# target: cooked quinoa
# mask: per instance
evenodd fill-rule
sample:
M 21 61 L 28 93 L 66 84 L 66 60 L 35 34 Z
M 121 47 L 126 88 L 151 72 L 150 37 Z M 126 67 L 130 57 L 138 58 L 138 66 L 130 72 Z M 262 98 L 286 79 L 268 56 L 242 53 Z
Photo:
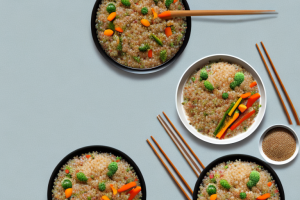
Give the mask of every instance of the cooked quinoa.
M 151 9 L 152 7 L 158 15 L 159 14 L 168 10 L 183 10 L 185 9 L 181 1 L 177 1 L 176 3 L 172 3 L 168 9 L 165 4 L 165 0 L 158 0 L 157 5 L 154 0 L 145 0 L 141 1 L 137 0 L 129 0 L 131 5 L 129 6 L 124 6 L 121 2 L 121 0 L 103 0 L 99 7 L 97 12 L 96 25 L 98 40 L 107 54 L 117 62 L 123 65 L 134 68 L 152 68 L 158 66 L 171 59 L 179 50 L 183 42 L 186 30 L 186 17 L 178 17 L 166 20 L 158 17 L 153 20 L 154 16 Z M 106 20 L 109 14 L 106 9 L 109 4 L 114 4 L 116 8 L 116 16 L 109 26 L 110 21 Z M 104 35 L 104 31 L 111 28 L 113 22 L 114 27 L 120 27 L 123 31 L 122 33 L 115 30 L 112 36 Z M 165 27 L 171 27 L 172 31 L 172 36 L 167 37 L 165 33 Z M 141 19 L 145 19 L 150 22 L 150 26 L 146 27 L 141 23 Z M 162 46 L 157 43 L 151 36 L 153 34 L 162 41 Z M 147 44 L 150 47 L 145 51 L 140 51 L 139 47 Z M 165 50 L 167 54 L 166 60 L 160 57 L 161 52 Z M 148 8 L 148 13 L 144 15 L 141 12 L 144 7 Z M 152 58 L 148 54 L 151 49 L 152 53 Z
M 184 87 L 183 98 L 184 98 L 182 103 L 189 120 L 190 124 L 196 128 L 200 134 L 215 138 L 214 132 L 219 123 L 232 102 L 236 102 L 242 94 L 250 92 L 253 94 L 258 92 L 258 85 L 250 88 L 249 84 L 255 81 L 252 75 L 239 65 L 221 61 L 219 62 L 212 62 L 204 66 L 199 70 L 195 71 L 187 81 Z M 259 102 L 256 102 L 243 113 L 240 113 L 240 118 L 253 110 L 257 111 L 253 115 L 232 131 L 233 130 L 228 129 L 224 139 L 230 138 L 240 133 L 244 132 L 252 125 L 259 110 Z M 242 72 L 244 75 L 244 80 L 240 85 L 235 87 L 234 90 L 230 88 L 230 83 L 233 83 L 236 72 Z M 206 69 L 208 77 L 205 81 L 200 79 L 201 70 Z M 206 88 L 204 83 L 208 81 L 213 85 L 213 90 L 209 90 Z M 223 93 L 228 93 L 228 98 L 222 98 Z M 227 124 L 231 117 L 227 117 L 224 124 Z M 246 101 L 242 99 L 242 104 L 246 104 Z
M 258 197 L 266 193 L 270 193 L 271 197 L 267 200 L 280 200 L 280 196 L 278 188 L 276 183 L 270 173 L 262 167 L 252 162 L 247 162 L 239 160 L 234 161 L 229 161 L 226 163 L 224 162 L 219 164 L 208 172 L 200 186 L 197 200 L 206 200 L 211 199 L 207 192 L 207 188 L 210 185 L 214 185 L 216 188 L 217 200 L 240 199 L 240 193 L 242 192 L 246 193 L 246 200 L 254 200 Z M 250 177 L 250 173 L 254 171 L 258 172 L 260 176 L 259 180 L 255 186 L 251 190 L 247 187 L 247 183 Z M 226 189 L 220 185 L 220 180 L 225 180 L 230 184 L 230 189 Z
M 91 152 L 91 153 L 80 155 L 82 156 L 77 156 L 70 160 L 62 167 L 57 176 L 54 183 L 54 187 L 52 191 L 53 200 L 66 200 L 65 190 L 62 186 L 62 182 L 67 179 L 72 182 L 72 193 L 71 200 L 99 200 L 102 196 L 106 196 L 111 199 L 116 200 L 128 200 L 130 195 L 126 192 L 118 193 L 114 196 L 110 185 L 111 183 L 115 189 L 119 189 L 122 186 L 130 182 L 136 181 L 137 186 L 141 186 L 138 178 L 132 167 L 125 160 L 118 157 L 112 154 L 106 153 Z M 107 175 L 108 167 L 112 162 L 117 162 L 118 168 L 114 175 L 110 179 Z M 77 172 L 81 172 L 88 178 L 87 182 L 80 182 L 76 177 Z M 103 183 L 102 182 L 106 185 L 106 189 L 102 192 L 99 188 L 99 183 Z M 137 200 L 141 198 L 143 193 L 139 192 L 132 200 Z

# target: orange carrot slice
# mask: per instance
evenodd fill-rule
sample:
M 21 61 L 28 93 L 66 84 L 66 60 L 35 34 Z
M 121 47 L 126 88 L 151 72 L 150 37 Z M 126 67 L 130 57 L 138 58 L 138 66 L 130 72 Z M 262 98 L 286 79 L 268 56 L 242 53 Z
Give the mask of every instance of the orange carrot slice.
M 115 30 L 122 33 L 123 31 L 121 27 L 116 27 Z
M 249 97 L 250 95 L 251 97 L 251 93 L 249 91 L 248 93 L 242 94 L 240 97 L 244 99 Z
M 112 21 L 116 16 L 116 12 L 112 12 L 107 18 L 107 20 Z
M 250 88 L 251 88 L 257 85 L 257 82 L 255 81 L 250 84 Z
M 146 19 L 142 19 L 141 22 L 144 26 L 149 27 L 150 26 L 150 22 Z
M 148 57 L 151 58 L 152 58 L 153 54 L 152 56 L 153 52 L 151 48 L 148 52 Z
M 151 8 L 151 10 L 153 14 L 153 19 L 157 18 L 158 16 L 159 15 L 155 12 L 154 8 Z
M 272 184 L 272 182 L 268 182 L 267 186 L 268 184 L 269 188 Z
M 102 196 L 101 199 L 104 200 L 111 200 L 106 196 Z
M 260 98 L 260 94 L 259 93 L 255 93 L 257 94 L 254 94 L 251 96 L 249 98 L 246 105 L 248 109 L 249 108 L 254 104 L 255 100 L 256 101 Z
M 65 190 L 65 194 L 66 198 L 70 198 L 72 195 L 72 188 L 69 188 Z
M 113 31 L 110 29 L 108 29 L 104 31 L 104 35 L 108 36 L 112 36 L 113 35 Z
M 128 200 L 132 200 L 141 190 L 141 187 L 139 186 L 135 188 L 130 191 L 129 190 L 130 196 L 128 199 Z
M 232 130 L 233 130 L 237 127 L 244 121 L 249 118 L 249 117 L 255 113 L 255 110 L 252 110 L 252 111 L 248 113 L 240 119 L 233 124 L 230 128 Z
M 238 106 L 238 109 L 243 113 L 247 108 L 245 105 L 241 104 Z
M 146 19 L 142 19 L 141 22 L 143 25 L 147 27 L 150 26 L 150 22 Z
M 165 33 L 167 37 L 171 36 L 172 34 L 172 32 L 171 27 L 166 27 L 165 29 Z
M 114 195 L 116 195 L 118 193 L 117 189 L 114 188 L 113 184 L 110 184 L 110 186 L 112 190 Z
M 161 18 L 170 17 L 171 16 L 171 12 L 169 11 L 164 11 L 166 12 L 162 12 L 162 13 L 157 16 Z
M 174 0 L 173 3 L 175 3 L 179 0 Z
M 214 194 L 210 196 L 210 200 L 216 200 L 217 198 L 217 194 Z
M 215 136 L 220 139 L 222 136 L 226 131 L 231 124 L 239 117 L 239 113 L 237 112 L 235 112 L 233 116 L 225 127 L 221 129 L 221 131 Z
M 257 200 L 266 200 L 266 199 L 271 197 L 270 193 L 267 193 L 265 194 L 258 197 L 257 196 Z
M 136 182 L 131 182 L 129 183 L 124 185 L 120 188 L 118 190 L 119 193 L 123 192 L 136 186 L 137 185 Z

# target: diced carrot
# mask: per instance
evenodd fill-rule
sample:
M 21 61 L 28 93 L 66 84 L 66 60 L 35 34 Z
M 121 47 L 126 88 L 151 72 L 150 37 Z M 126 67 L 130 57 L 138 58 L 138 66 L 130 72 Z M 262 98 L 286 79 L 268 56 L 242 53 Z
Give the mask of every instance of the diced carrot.
M 123 31 L 121 27 L 116 27 L 115 30 L 122 33 Z
M 119 158 L 117 161 L 116 159 L 116 162 L 120 162 Z
M 255 81 L 253 82 L 249 85 L 250 87 L 251 88 L 257 85 L 257 82 Z
M 146 19 L 142 19 L 141 22 L 144 26 L 149 27 L 150 26 L 150 22 Z
M 138 181 L 138 179 L 136 177 L 134 181 Z
M 128 200 L 132 200 L 141 190 L 141 187 L 139 186 L 135 188 L 130 191 L 129 190 L 130 195 L 128 199 Z
M 153 14 L 153 19 L 155 19 L 159 16 L 158 15 L 155 11 L 154 8 L 151 8 L 151 10 Z
M 268 182 L 267 186 L 268 184 L 269 188 L 272 184 L 272 182 Z
M 172 34 L 172 32 L 171 27 L 166 27 L 165 29 L 165 33 L 167 37 L 171 36 Z
M 104 200 L 111 200 L 106 196 L 102 196 L 101 199 Z
M 217 198 L 217 194 L 214 194 L 210 196 L 210 200 L 216 200 Z
M 221 129 L 221 131 L 215 136 L 220 139 L 222 136 L 226 131 L 231 124 L 239 117 L 239 113 L 237 112 L 235 112 L 233 116 L 225 127 Z
M 179 0 L 174 0 L 173 3 L 175 3 Z
M 114 195 L 116 195 L 118 193 L 117 189 L 114 188 L 113 184 L 110 184 L 110 186 L 112 190 Z
M 131 182 L 129 183 L 124 185 L 120 188 L 118 190 L 119 193 L 123 192 L 136 186 L 137 185 L 136 182 Z
M 233 130 L 237 127 L 244 121 L 249 118 L 249 117 L 255 113 L 255 110 L 252 110 L 252 111 L 248 113 L 240 119 L 233 124 L 230 128 L 232 130 Z
M 112 21 L 116 16 L 116 12 L 112 12 L 107 18 L 107 20 Z
M 266 199 L 271 197 L 270 193 L 267 193 L 265 194 L 258 197 L 257 196 L 257 200 L 266 200 Z
M 86 155 L 86 158 L 90 158 L 92 156 L 90 155 Z
M 255 93 L 257 94 L 254 94 L 251 96 L 249 98 L 246 105 L 248 109 L 249 108 L 254 104 L 255 100 L 256 101 L 260 98 L 260 94 L 259 93 Z
M 112 36 L 114 32 L 110 29 L 108 29 L 104 31 L 104 35 L 108 36 Z
M 65 171 L 65 173 L 69 174 L 67 173 L 71 172 L 67 169 Z
M 65 190 L 65 196 L 66 198 L 70 198 L 72 195 L 72 188 L 69 188 Z
M 153 52 L 151 48 L 148 52 L 148 57 L 151 58 L 152 58 L 153 54 L 152 56 Z
M 243 113 L 247 108 L 245 105 L 241 104 L 238 106 L 238 109 Z
M 250 95 L 251 97 L 251 93 L 249 91 L 248 93 L 242 94 L 240 97 L 244 99 L 249 97 Z

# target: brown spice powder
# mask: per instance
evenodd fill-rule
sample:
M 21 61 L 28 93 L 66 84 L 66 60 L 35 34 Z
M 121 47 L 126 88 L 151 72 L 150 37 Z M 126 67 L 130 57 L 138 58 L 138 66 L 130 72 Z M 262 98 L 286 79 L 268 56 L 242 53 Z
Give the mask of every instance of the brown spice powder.
M 265 136 L 262 143 L 262 147 L 263 151 L 268 158 L 275 161 L 283 161 L 289 159 L 294 153 L 296 149 L 296 140 L 292 133 L 288 130 L 284 128 L 275 128 L 271 130 L 270 130 Z

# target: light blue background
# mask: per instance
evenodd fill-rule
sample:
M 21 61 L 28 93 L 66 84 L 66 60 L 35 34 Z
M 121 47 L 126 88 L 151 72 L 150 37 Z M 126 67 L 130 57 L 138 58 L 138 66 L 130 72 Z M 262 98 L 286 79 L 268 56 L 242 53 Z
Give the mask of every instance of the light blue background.
M 124 72 L 110 65 L 98 52 L 93 42 L 90 29 L 90 17 L 95 0 L 29 0 L 25 1 L 15 0 L 0 0 L 0 152 L 1 160 L 0 199 L 46 199 L 47 184 L 53 169 L 64 156 L 75 149 L 89 145 L 108 145 L 124 151 L 138 164 L 145 178 L 147 187 L 147 200 L 184 199 L 182 194 L 147 144 L 146 139 L 153 135 L 193 189 L 196 177 L 157 120 L 156 115 L 165 111 L 205 165 L 217 158 L 226 154 L 239 153 L 249 154 L 261 158 L 258 148 L 259 137 L 266 128 L 274 124 L 288 124 L 282 107 L 254 44 L 263 40 L 298 112 L 300 112 L 299 97 L 299 78 L 300 68 L 298 63 L 300 42 L 299 13 L 300 1 L 262 0 L 241 1 L 237 0 L 189 0 L 189 4 L 192 9 L 276 9 L 279 13 L 277 17 L 261 16 L 193 17 L 191 37 L 185 51 L 173 65 L 158 73 L 147 75 L 135 75 Z M 268 98 L 266 115 L 260 126 L 253 135 L 239 143 L 225 146 L 217 146 L 200 141 L 188 132 L 180 122 L 175 107 L 175 89 L 180 77 L 187 67 L 201 57 L 218 53 L 230 54 L 241 58 L 250 63 L 258 71 L 266 87 Z M 272 166 L 280 177 L 288 200 L 298 198 L 299 182 L 299 167 L 300 161 L 299 156 L 292 163 L 282 166 Z M 299 132 L 300 128 L 295 123 L 291 127 Z

